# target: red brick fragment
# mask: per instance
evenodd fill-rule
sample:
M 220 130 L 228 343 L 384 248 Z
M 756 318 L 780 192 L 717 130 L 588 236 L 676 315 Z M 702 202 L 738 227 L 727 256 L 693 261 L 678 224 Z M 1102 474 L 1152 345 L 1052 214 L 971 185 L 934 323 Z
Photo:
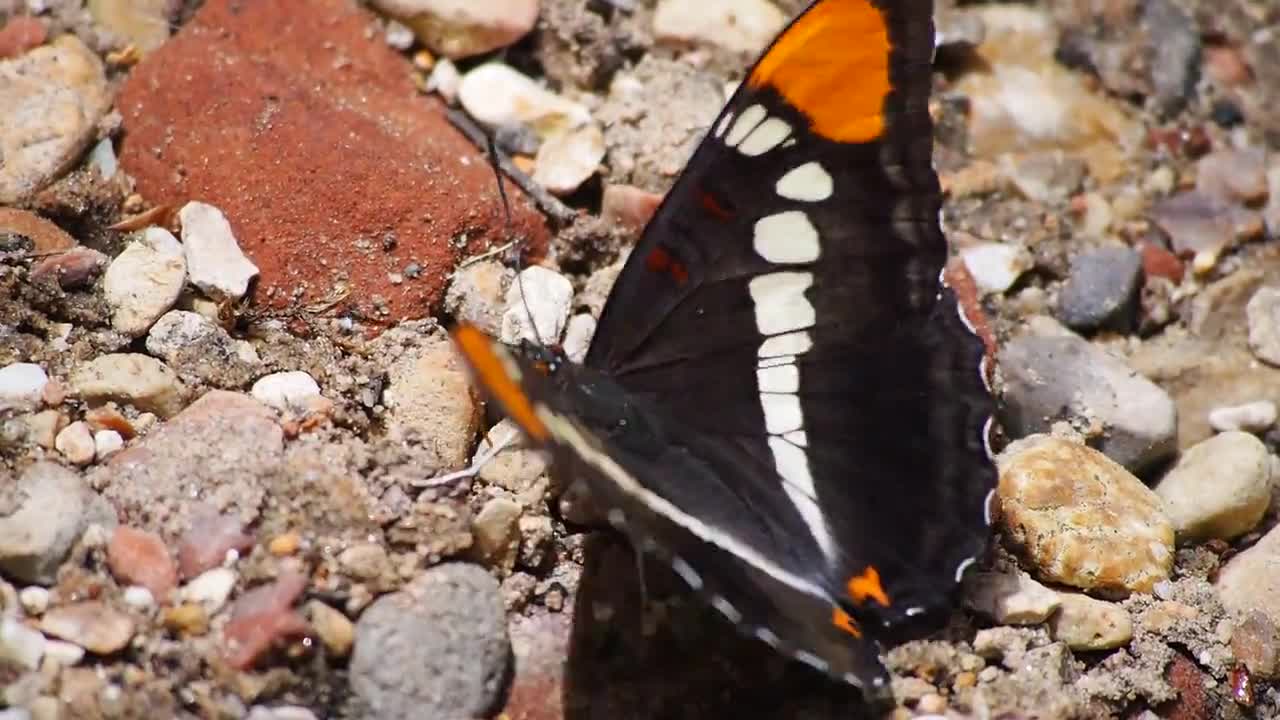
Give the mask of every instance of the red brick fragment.
M 142 586 L 151 592 L 156 601 L 164 602 L 177 583 L 177 570 L 164 541 L 156 534 L 126 526 L 119 526 L 114 531 L 107 547 L 107 561 L 112 574 L 123 584 Z
M 277 641 L 304 635 L 309 632 L 309 624 L 292 607 L 307 586 L 309 580 L 301 574 L 290 572 L 279 577 L 276 581 L 255 588 L 245 593 L 234 605 L 231 618 L 223 630 L 226 643 L 226 661 L 235 669 L 244 670 L 253 666 Z
M 39 19 L 29 16 L 15 16 L 0 28 L 0 60 L 16 57 L 23 54 L 29 50 L 44 44 L 47 38 L 47 30 L 44 25 Z

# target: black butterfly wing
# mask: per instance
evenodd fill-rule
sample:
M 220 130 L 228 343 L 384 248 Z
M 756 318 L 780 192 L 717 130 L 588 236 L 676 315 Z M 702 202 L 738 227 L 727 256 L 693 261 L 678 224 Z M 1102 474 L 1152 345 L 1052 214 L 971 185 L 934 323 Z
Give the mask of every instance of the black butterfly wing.
M 788 28 L 752 70 L 655 214 L 612 291 L 585 364 L 613 378 L 680 428 L 682 448 L 711 467 L 697 481 L 678 471 L 643 477 L 652 492 L 817 584 L 860 617 L 891 626 L 947 605 L 958 576 L 986 546 L 986 499 L 996 479 L 984 443 L 993 407 L 980 370 L 984 349 L 939 277 L 948 252 L 938 222 L 941 198 L 931 159 L 932 137 L 927 105 L 934 34 L 927 0 L 819 0 Z

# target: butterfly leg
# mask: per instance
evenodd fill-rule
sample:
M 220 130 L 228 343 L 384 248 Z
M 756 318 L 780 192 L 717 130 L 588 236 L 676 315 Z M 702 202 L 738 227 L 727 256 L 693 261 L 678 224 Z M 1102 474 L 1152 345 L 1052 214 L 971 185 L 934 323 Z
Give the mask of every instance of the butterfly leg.
M 486 437 L 484 441 L 488 443 L 490 447 L 475 458 L 471 465 L 464 469 L 415 483 L 419 487 L 427 488 L 444 486 L 452 484 L 460 480 L 472 478 L 480 472 L 485 465 L 514 442 L 519 435 L 519 431 L 512 429 L 499 441 L 495 443 L 491 438 Z

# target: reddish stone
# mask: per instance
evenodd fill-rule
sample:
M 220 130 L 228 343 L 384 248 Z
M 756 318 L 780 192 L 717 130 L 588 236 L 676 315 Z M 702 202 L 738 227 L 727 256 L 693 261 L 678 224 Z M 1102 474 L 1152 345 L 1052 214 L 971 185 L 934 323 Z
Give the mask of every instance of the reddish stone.
M 602 193 L 601 218 L 609 226 L 616 226 L 634 232 L 641 230 L 646 226 L 665 196 L 628 185 L 607 185 Z
M 163 602 L 177 585 L 177 570 L 165 543 L 158 535 L 126 526 L 119 526 L 113 533 L 107 548 L 107 561 L 113 575 L 123 584 L 138 585 L 147 588 L 157 600 Z
M 47 31 L 43 23 L 36 18 L 28 16 L 17 16 L 12 18 L 0 28 L 0 60 L 15 57 L 43 44 L 47 38 Z
M 75 289 L 84 287 L 92 283 L 108 262 L 107 255 L 87 247 L 80 246 L 58 254 L 47 257 L 35 264 L 30 273 L 30 280 L 39 281 L 44 278 L 52 278 L 64 289 Z
M 329 312 L 350 313 L 377 324 L 424 316 L 440 305 L 449 274 L 461 258 L 517 236 L 528 238 L 530 252 L 540 252 L 548 237 L 544 222 L 523 195 L 512 189 L 514 228 L 505 227 L 496 181 L 487 161 L 447 120 L 443 103 L 414 89 L 410 64 L 373 32 L 374 18 L 350 0 L 280 0 L 276 2 L 210 1 L 172 39 L 134 68 L 117 101 L 126 131 L 119 158 L 141 192 L 150 202 L 177 205 L 192 199 L 211 203 L 225 212 L 240 244 L 261 271 L 255 299 L 279 310 L 326 301 Z M 417 264 L 421 273 L 403 273 L 406 267 Z
M 1148 241 L 1140 241 L 1137 245 L 1137 249 L 1140 254 L 1145 275 L 1149 277 L 1163 277 L 1175 283 L 1181 282 L 1184 272 L 1184 263 L 1173 253 L 1156 243 Z
M 1203 48 L 1203 65 L 1206 75 L 1216 83 L 1226 87 L 1233 87 L 1246 84 L 1252 81 L 1253 73 L 1241 50 L 1231 46 L 1211 46 Z
M 34 244 L 33 255 L 42 256 L 69 250 L 77 245 L 77 241 L 55 224 L 30 212 L 13 208 L 0 208 L 0 232 L 10 232 L 30 238 Z
M 279 640 L 305 635 L 309 630 L 309 625 L 292 607 L 308 585 L 307 577 L 289 571 L 273 582 L 257 587 L 245 593 L 233 606 L 231 618 L 224 629 L 227 662 L 235 669 L 244 670 L 251 667 Z
M 1166 672 L 1166 676 L 1169 682 L 1179 693 L 1178 698 L 1162 706 L 1160 716 L 1168 720 L 1207 720 L 1212 716 L 1203 673 L 1195 663 L 1179 653 L 1175 653 L 1172 662 Z
M 230 551 L 246 553 L 254 546 L 254 538 L 244 533 L 242 524 L 237 518 L 221 514 L 206 505 L 192 510 L 191 526 L 181 539 L 178 550 L 180 570 L 183 578 L 191 578 L 221 565 Z
M 570 654 L 569 645 L 572 632 L 572 607 L 563 612 L 512 618 L 509 629 L 515 662 L 515 671 L 502 715 L 513 720 L 560 720 L 564 719 L 565 673 L 565 659 Z

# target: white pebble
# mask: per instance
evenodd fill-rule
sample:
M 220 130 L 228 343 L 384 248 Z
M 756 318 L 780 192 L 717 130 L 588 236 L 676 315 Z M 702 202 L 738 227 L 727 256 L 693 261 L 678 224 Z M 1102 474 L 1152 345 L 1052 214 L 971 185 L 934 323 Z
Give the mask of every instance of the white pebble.
M 506 305 L 502 318 L 500 335 L 503 342 L 512 346 L 523 340 L 546 343 L 558 343 L 567 321 L 573 296 L 572 285 L 568 279 L 556 272 L 539 266 L 525 268 L 511 284 L 506 294 Z
M 112 327 L 134 338 L 145 334 L 155 321 L 175 304 L 185 284 L 187 264 L 181 245 L 166 229 L 151 227 L 143 231 L 110 264 L 104 274 L 102 282 L 104 298 L 113 311 Z
M 454 63 L 446 58 L 440 58 L 427 78 L 426 87 L 427 92 L 435 92 L 451 105 L 457 103 L 461 78 L 461 74 Z
M 29 615 L 37 616 L 42 614 L 47 610 L 50 600 L 50 591 L 44 587 L 36 586 L 29 586 L 22 589 L 18 594 L 20 602 L 25 612 Z
M 708 43 L 735 52 L 757 53 L 785 26 L 787 19 L 779 9 L 767 0 L 661 0 L 654 11 L 653 24 L 655 38 L 661 41 L 680 43 Z
M 230 223 L 218 208 L 201 202 L 189 202 L 178 212 L 182 226 L 182 242 L 191 282 L 210 298 L 238 300 L 246 294 L 251 280 L 258 275 L 259 270 L 243 253 L 232 231 Z
M 85 649 L 72 643 L 58 640 L 47 640 L 45 657 L 55 661 L 62 667 L 71 667 L 79 664 L 86 654 Z
M 98 430 L 93 436 L 96 455 L 99 459 L 103 459 L 119 451 L 124 445 L 124 440 L 118 431 L 110 430 Z
M 320 387 L 308 373 L 300 371 L 287 371 L 274 373 L 258 379 L 251 388 L 251 394 L 254 398 L 267 405 L 283 412 L 305 412 L 310 400 L 321 395 Z
M 42 393 L 49 380 L 44 370 L 38 365 L 30 363 L 14 363 L 0 368 L 0 409 L 31 410 L 41 405 Z
M 1253 433 L 1261 433 L 1273 426 L 1277 419 L 1277 405 L 1269 400 L 1261 400 L 1234 406 L 1226 406 L 1214 408 L 1209 412 L 1208 419 L 1210 426 L 1218 432 L 1241 431 Z
M 156 606 L 154 597 L 150 591 L 142 586 L 128 586 L 122 593 L 122 599 L 124 603 L 130 607 L 144 612 L 149 611 Z
M 1021 246 L 1002 243 L 982 242 L 961 249 L 959 253 L 980 291 L 984 294 L 1003 293 L 1013 286 L 1020 276 L 1032 267 L 1034 262 L 1029 252 Z
M 545 140 L 537 152 L 533 180 L 553 194 L 566 195 L 575 191 L 599 169 L 605 154 L 605 141 L 601 129 L 594 124 L 589 124 L 555 135 Z
M 504 64 L 492 62 L 476 67 L 464 75 L 459 85 L 458 96 L 462 105 L 472 117 L 490 127 L 526 125 L 535 129 L 543 139 L 585 124 L 592 119 L 585 106 L 562 97 L 542 87 L 533 80 Z
M 30 670 L 38 669 L 47 647 L 47 639 L 38 631 L 28 627 L 13 617 L 5 616 L 0 619 L 0 659 L 7 660 L 23 668 Z
M 583 313 L 572 316 L 569 321 L 564 335 L 563 348 L 566 355 L 571 361 L 580 363 L 584 360 L 597 327 L 597 322 L 593 316 L 587 313 Z
M 77 421 L 69 425 L 56 435 L 55 442 L 55 448 L 70 462 L 77 465 L 85 465 L 93 461 L 96 451 L 94 438 L 88 425 L 82 421 Z
M 181 590 L 181 596 L 185 601 L 202 605 L 210 615 L 217 613 L 226 603 L 238 579 L 236 572 L 228 568 L 220 567 L 206 571 L 190 581 Z

